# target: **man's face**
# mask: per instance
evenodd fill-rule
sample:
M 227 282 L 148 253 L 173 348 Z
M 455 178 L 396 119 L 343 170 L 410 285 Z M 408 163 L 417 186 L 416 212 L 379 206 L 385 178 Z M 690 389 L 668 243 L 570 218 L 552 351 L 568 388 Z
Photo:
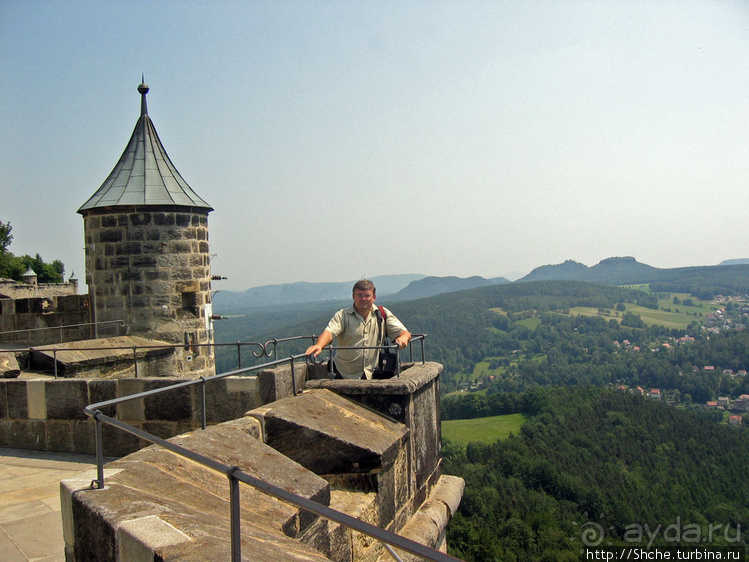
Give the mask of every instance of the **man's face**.
M 375 294 L 369 290 L 354 290 L 353 295 L 354 304 L 357 311 L 362 312 L 370 310 L 372 305 L 376 298 Z

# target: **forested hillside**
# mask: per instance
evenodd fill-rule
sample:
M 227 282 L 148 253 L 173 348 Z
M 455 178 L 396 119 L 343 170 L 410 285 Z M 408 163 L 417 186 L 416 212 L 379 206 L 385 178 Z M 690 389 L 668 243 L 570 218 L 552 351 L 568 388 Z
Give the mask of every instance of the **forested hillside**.
M 653 307 L 657 306 L 657 300 L 647 293 L 611 286 L 569 281 L 544 282 L 496 285 L 472 290 L 443 294 L 413 301 L 390 303 L 387 298 L 378 299 L 377 303 L 392 307 L 393 311 L 413 333 L 425 333 L 429 335 L 427 347 L 429 358 L 445 364 L 447 376 L 472 369 L 474 364 L 490 354 L 499 340 L 497 331 L 507 326 L 507 318 L 491 309 L 500 308 L 509 312 L 563 310 L 574 306 L 613 307 L 619 302 L 628 302 Z M 350 305 L 350 300 L 326 303 L 244 310 L 242 316 L 229 318 L 216 323 L 216 339 L 221 342 L 260 341 L 297 335 L 320 334 L 335 310 Z M 230 364 L 223 365 L 219 356 L 219 372 L 231 368 Z
M 544 281 L 501 285 L 439 295 L 430 298 L 391 304 L 393 310 L 413 332 L 427 334 L 426 359 L 443 363 L 442 389 L 447 392 L 458 389 L 462 385 L 480 382 L 489 392 L 520 391 L 535 385 L 639 385 L 676 391 L 677 400 L 703 403 L 721 395 L 734 396 L 749 392 L 746 378 L 725 375 L 723 369 L 749 370 L 749 332 L 731 330 L 720 333 L 705 332 L 700 326 L 714 309 L 680 305 L 683 318 L 692 319 L 692 327 L 668 328 L 661 324 L 645 325 L 638 316 L 648 311 L 659 312 L 657 295 L 637 290 L 573 281 Z M 245 341 L 266 341 L 275 337 L 320 334 L 335 309 L 349 304 L 342 301 L 337 303 L 317 303 L 306 308 L 290 307 L 248 311 L 246 316 L 217 322 L 217 339 L 224 342 Z M 236 352 L 230 349 L 218 352 L 219 371 L 236 369 Z M 306 341 L 296 346 L 284 345 L 283 353 L 301 353 L 310 342 Z M 570 313 L 580 307 L 594 311 L 593 316 Z M 694 337 L 686 343 L 679 341 L 685 335 Z M 703 370 L 708 365 L 716 367 L 712 372 Z
M 749 432 L 712 422 L 706 417 L 628 393 L 584 387 L 538 389 L 497 399 L 503 409 L 522 412 L 529 418 L 518 434 L 492 444 L 446 442 L 443 448 L 446 472 L 466 478 L 466 491 L 459 510 L 447 530 L 451 554 L 469 561 L 509 560 L 580 561 L 580 547 L 602 545 L 655 546 L 743 544 L 743 531 L 749 527 L 749 480 L 745 478 L 745 468 L 749 462 Z M 472 400 L 469 395 L 454 400 Z

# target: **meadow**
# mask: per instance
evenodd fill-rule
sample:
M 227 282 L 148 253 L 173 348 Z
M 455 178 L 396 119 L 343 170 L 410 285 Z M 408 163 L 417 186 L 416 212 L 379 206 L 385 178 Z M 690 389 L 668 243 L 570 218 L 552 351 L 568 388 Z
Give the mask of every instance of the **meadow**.
M 667 298 L 659 298 L 657 310 L 630 303 L 624 303 L 625 311 L 618 311 L 614 309 L 607 309 L 603 311 L 597 308 L 587 307 L 572 307 L 568 313 L 590 316 L 599 316 L 621 322 L 623 312 L 630 312 L 640 316 L 645 325 L 650 326 L 656 325 L 671 328 L 683 329 L 696 321 L 700 322 L 704 316 L 722 307 L 721 304 L 710 301 L 702 301 L 688 294 L 671 293 Z M 692 300 L 693 306 L 684 306 L 683 301 Z M 673 304 L 674 296 L 682 302 L 680 304 Z
M 511 414 L 472 419 L 443 421 L 441 425 L 443 438 L 453 442 L 460 442 L 466 444 L 472 441 L 476 441 L 489 444 L 508 437 L 511 433 L 517 435 L 526 419 L 525 414 Z

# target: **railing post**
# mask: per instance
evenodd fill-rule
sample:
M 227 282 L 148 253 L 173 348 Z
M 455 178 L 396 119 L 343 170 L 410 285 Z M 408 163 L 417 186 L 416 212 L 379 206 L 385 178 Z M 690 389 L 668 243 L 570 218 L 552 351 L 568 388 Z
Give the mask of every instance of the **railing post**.
M 54 374 L 54 378 L 57 379 L 58 377 L 57 355 L 57 348 L 53 348 L 53 356 Z
M 236 342 L 237 348 L 237 355 L 238 365 L 238 369 L 242 369 L 241 356 L 241 345 L 239 341 Z
M 64 342 L 63 335 L 63 328 L 62 323 L 59 328 L 60 328 L 60 343 L 62 343 Z
M 201 429 L 206 430 L 206 421 L 207 417 L 206 408 L 206 388 L 205 379 L 202 375 L 200 378 L 202 382 L 201 383 Z
M 240 509 L 240 495 L 239 482 L 234 476 L 234 472 L 239 467 L 234 466 L 229 469 L 227 474 L 230 485 L 230 520 L 231 542 L 231 558 L 233 562 L 241 562 L 241 542 Z
M 97 464 L 97 470 L 96 489 L 104 489 L 104 472 L 103 467 L 104 463 L 103 456 L 103 445 L 101 421 L 98 419 L 98 410 L 94 417 L 95 423 L 95 444 Z
M 295 363 L 294 358 L 295 357 L 291 356 L 290 365 L 291 376 L 292 380 L 292 384 L 293 396 L 297 396 L 298 395 L 297 388 L 295 370 Z
M 137 353 L 137 346 L 133 345 L 133 351 L 134 371 L 134 378 L 138 378 L 138 374 Z

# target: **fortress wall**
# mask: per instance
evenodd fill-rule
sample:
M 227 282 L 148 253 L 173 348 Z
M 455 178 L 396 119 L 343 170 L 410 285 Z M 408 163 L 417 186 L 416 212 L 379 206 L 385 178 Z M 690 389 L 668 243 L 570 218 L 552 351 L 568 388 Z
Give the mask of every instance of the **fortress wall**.
M 5 294 L 12 299 L 31 298 L 51 298 L 61 296 L 77 295 L 78 282 L 48 283 L 29 284 L 25 283 L 2 281 L 0 284 L 0 293 Z
M 71 325 L 90 323 L 90 311 L 88 295 L 72 295 L 64 296 L 20 298 L 16 299 L 0 299 L 0 332 L 6 332 L 22 330 L 32 330 L 34 331 L 11 334 L 0 334 L 0 342 L 22 347 L 55 343 L 62 341 L 75 341 L 90 338 L 92 329 L 89 325 L 62 329 L 62 337 L 59 329 L 45 329 Z
M 89 404 L 147 391 L 185 381 L 180 378 L 134 378 L 103 380 L 84 379 L 0 379 L 0 447 L 85 454 L 95 454 L 95 424 L 82 410 Z M 105 408 L 102 412 L 162 438 L 168 438 L 200 427 L 202 398 L 199 384 Z M 229 377 L 206 384 L 207 423 L 213 424 L 241 417 L 245 412 L 262 404 L 258 387 L 258 379 L 249 377 Z M 149 444 L 136 437 L 103 424 L 104 454 L 108 456 L 122 456 L 140 449 Z
M 438 376 L 443 367 L 435 362 L 406 369 L 400 378 L 383 381 L 307 379 L 304 391 L 294 396 L 290 386 L 291 371 L 288 366 L 263 372 L 258 379 L 261 394 L 277 393 L 275 401 L 252 409 L 239 418 L 169 439 L 188 449 L 344 513 L 398 533 L 433 548 L 446 551 L 445 528 L 458 507 L 465 486 L 462 479 L 440 474 L 441 458 L 439 440 Z M 93 469 L 62 483 L 61 494 L 67 560 L 181 559 L 185 560 L 228 559 L 230 555 L 228 519 L 230 491 L 225 476 L 154 445 L 105 466 L 105 488 L 92 490 Z M 263 560 L 330 560 L 345 562 L 391 559 L 378 541 L 240 485 L 242 559 Z M 121 416 L 138 417 L 148 414 L 148 404 L 136 404 Z M 303 365 L 294 372 L 301 380 L 320 373 Z M 194 398 L 185 392 L 175 407 Z M 417 560 L 415 556 L 399 552 L 404 560 Z M 173 417 L 182 417 L 186 412 L 175 412 Z

